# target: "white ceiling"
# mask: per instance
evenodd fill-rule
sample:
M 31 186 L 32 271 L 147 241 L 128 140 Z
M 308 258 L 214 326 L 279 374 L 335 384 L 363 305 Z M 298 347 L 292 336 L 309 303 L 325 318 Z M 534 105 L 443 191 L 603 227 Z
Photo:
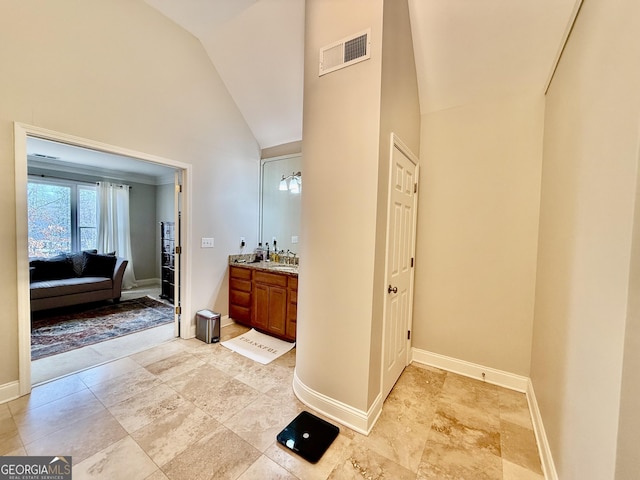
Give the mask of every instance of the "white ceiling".
M 305 1 L 299 0 L 144 0 L 150 5 L 198 38 L 202 44 L 261 147 L 265 148 L 301 140 L 302 132 L 304 21 Z
M 484 99 L 533 91 L 544 92 L 581 0 L 408 0 L 410 11 L 422 114 Z M 144 0 L 200 40 L 262 148 L 302 140 L 304 0 Z M 361 8 L 361 1 L 353 5 Z
M 421 109 L 423 114 L 496 97 L 531 92 L 544 92 L 582 0 L 407 0 L 409 5 Z M 261 147 L 265 148 L 301 140 L 302 136 L 303 82 L 304 0 L 144 0 L 199 39 Z M 59 157 L 61 161 L 87 163 L 156 178 L 168 174 L 152 164 L 114 157 L 105 160 L 99 152 L 88 157 L 86 150 L 81 157 L 67 146 L 55 147 L 45 141 L 29 142 L 29 151 Z

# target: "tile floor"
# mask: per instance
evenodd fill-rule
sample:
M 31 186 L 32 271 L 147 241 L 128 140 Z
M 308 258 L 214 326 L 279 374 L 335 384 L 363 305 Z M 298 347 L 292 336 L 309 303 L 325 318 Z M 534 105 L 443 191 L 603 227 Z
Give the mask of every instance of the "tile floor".
M 340 425 L 341 433 L 317 464 L 310 464 L 280 447 L 275 441 L 276 434 L 305 407 L 295 397 L 291 388 L 296 349 L 264 367 L 217 344 L 208 345 L 195 339 L 176 340 L 39 386 L 28 396 L 0 405 L 0 455 L 72 455 L 74 480 L 95 479 L 159 480 L 164 479 L 237 479 L 244 480 L 299 479 L 504 479 L 543 480 L 541 467 L 525 395 L 415 363 L 407 367 L 384 404 L 382 414 L 368 437 Z M 245 332 L 245 328 L 233 325 L 222 328 L 223 340 Z

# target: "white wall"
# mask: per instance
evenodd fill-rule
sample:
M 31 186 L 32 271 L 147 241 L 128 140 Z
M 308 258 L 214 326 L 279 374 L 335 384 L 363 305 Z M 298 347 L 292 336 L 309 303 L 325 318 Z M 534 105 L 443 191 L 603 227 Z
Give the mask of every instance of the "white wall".
M 5 271 L 2 277 L 0 292 L 3 314 L 0 318 L 0 386 L 18 379 L 15 202 L 12 123 L 16 121 L 167 158 L 193 165 L 192 214 L 193 243 L 184 247 L 191 249 L 193 259 L 189 294 L 192 309 L 211 308 L 225 314 L 227 310 L 227 254 L 234 249 L 240 236 L 245 236 L 249 245 L 256 242 L 258 205 L 259 147 L 199 42 L 143 2 L 124 0 L 79 2 L 68 0 L 45 2 L 34 0 L 2 0 L 0 20 L 0 179 L 0 208 L 3 224 L 0 246 L 5 255 Z M 217 240 L 215 249 L 199 249 L 200 236 L 213 236 Z
M 483 102 L 431 113 L 422 116 L 421 183 L 419 198 L 413 347 L 520 375 L 529 375 L 534 299 L 544 99 L 540 92 L 516 97 L 488 99 Z
M 631 255 L 637 187 L 640 110 L 640 4 L 634 0 L 591 0 L 584 3 L 548 93 L 546 105 L 540 224 L 540 233 L 531 376 L 558 474 L 560 479 L 590 479 L 637 478 L 637 446 L 630 446 L 638 432 L 630 432 L 626 425 L 637 413 L 637 397 L 625 397 L 638 391 L 638 372 L 624 371 L 623 361 L 637 364 L 637 352 L 624 352 L 639 342 L 625 335 L 637 335 L 638 308 L 628 309 L 630 299 L 636 302 L 637 292 L 629 292 L 629 277 L 637 279 L 639 264 Z M 616 460 L 618 446 L 624 457 Z M 629 454 L 629 446 L 635 453 L 636 461 Z M 630 285 L 637 287 L 636 279 Z

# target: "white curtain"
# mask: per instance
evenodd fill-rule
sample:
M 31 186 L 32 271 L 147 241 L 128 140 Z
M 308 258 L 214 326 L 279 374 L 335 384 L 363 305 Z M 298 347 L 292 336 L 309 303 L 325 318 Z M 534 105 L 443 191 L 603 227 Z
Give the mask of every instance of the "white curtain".
M 129 185 L 118 185 L 107 182 L 98 182 L 98 209 L 99 213 L 98 230 L 98 241 L 97 248 L 99 253 L 107 253 L 115 251 L 117 256 L 127 259 L 128 263 L 123 280 L 123 289 L 129 289 L 136 286 L 136 281 L 134 273 L 131 252 L 129 209 Z

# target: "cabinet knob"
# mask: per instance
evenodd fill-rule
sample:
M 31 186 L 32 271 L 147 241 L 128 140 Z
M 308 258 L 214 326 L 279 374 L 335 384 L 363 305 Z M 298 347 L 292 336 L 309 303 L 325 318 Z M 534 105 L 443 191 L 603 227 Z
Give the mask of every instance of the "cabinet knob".
M 393 293 L 397 293 L 398 290 L 397 287 L 392 287 L 390 284 L 388 287 L 388 292 L 389 294 Z

